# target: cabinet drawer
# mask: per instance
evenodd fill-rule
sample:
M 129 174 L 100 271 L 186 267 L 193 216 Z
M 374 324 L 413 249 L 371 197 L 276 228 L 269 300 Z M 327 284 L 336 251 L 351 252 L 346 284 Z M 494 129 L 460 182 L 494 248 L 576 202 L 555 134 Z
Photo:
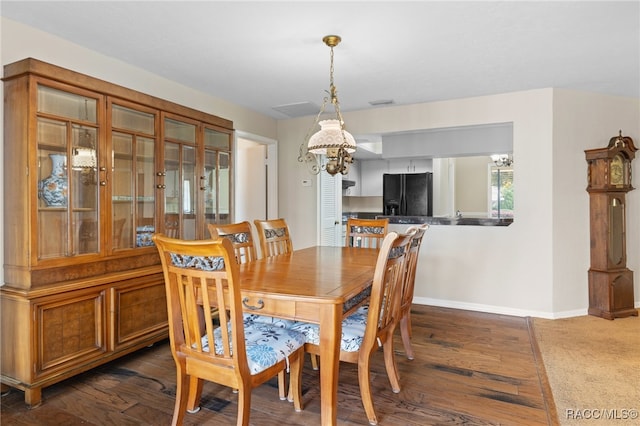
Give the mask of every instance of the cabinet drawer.
M 288 318 L 294 318 L 296 311 L 296 305 L 293 301 L 263 298 L 259 296 L 246 296 L 242 295 L 243 310 L 247 313 L 253 313 L 262 315 L 281 316 Z

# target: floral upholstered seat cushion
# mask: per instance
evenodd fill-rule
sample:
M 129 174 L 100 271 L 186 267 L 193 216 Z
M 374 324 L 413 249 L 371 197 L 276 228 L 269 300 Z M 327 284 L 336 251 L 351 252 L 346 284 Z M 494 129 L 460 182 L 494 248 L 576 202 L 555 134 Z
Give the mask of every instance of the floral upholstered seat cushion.
M 289 329 L 266 324 L 255 324 L 244 327 L 247 358 L 251 374 L 257 374 L 278 362 L 285 359 L 299 348 L 305 343 L 306 339 L 303 333 Z M 223 352 L 221 328 L 217 328 L 214 332 L 216 350 L 216 354 L 221 355 Z M 201 339 L 204 351 L 209 351 L 209 344 L 207 336 L 203 336 Z
M 271 325 L 276 327 L 285 328 L 290 328 L 298 322 L 290 320 L 264 315 L 244 313 L 243 316 L 245 326 L 260 325 Z
M 342 325 L 341 351 L 350 352 L 357 352 L 360 348 L 366 328 L 368 312 L 368 306 L 362 306 L 353 314 L 343 320 Z M 320 341 L 319 330 L 319 325 L 302 322 L 297 322 L 291 329 L 303 333 L 306 337 L 306 342 L 312 344 L 319 345 Z

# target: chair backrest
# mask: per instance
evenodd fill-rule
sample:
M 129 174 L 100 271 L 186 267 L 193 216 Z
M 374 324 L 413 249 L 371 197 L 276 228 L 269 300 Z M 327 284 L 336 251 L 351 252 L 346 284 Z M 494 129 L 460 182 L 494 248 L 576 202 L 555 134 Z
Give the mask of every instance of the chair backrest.
M 179 214 L 165 214 L 164 234 L 172 238 L 180 238 L 180 223 Z
M 399 318 L 399 313 L 402 285 L 405 273 L 405 263 L 413 234 L 398 234 L 390 231 L 384 238 L 377 258 L 368 310 L 367 324 L 359 356 L 369 356 L 370 351 L 378 347 L 378 338 L 383 336 L 387 338 L 391 337 Z M 362 351 L 362 348 L 369 348 L 369 350 Z
M 427 223 L 420 226 L 412 226 L 407 229 L 405 233 L 413 233 L 409 251 L 406 261 L 406 270 L 405 279 L 403 284 L 401 306 L 401 310 L 410 309 L 413 299 L 415 283 L 415 278 L 419 252 L 422 242 L 423 237 L 429 226 Z
M 236 259 L 239 264 L 246 263 L 257 259 L 257 253 L 252 234 L 251 225 L 248 221 L 245 221 L 233 224 L 207 224 L 208 229 L 210 234 L 213 239 L 225 238 L 230 240 L 235 250 Z
M 379 219 L 368 219 L 348 218 L 346 229 L 346 238 L 345 245 L 349 247 L 355 247 L 380 248 L 383 240 L 387 234 L 389 218 Z
M 293 252 L 293 248 L 288 227 L 286 221 L 280 217 L 279 219 L 265 220 L 254 220 L 259 238 L 262 255 L 264 257 L 270 257 Z
M 156 233 L 152 238 L 159 252 L 164 275 L 168 312 L 170 343 L 174 359 L 197 363 L 201 367 L 206 361 L 211 376 L 220 378 L 213 381 L 238 388 L 242 376 L 251 374 L 248 365 L 246 350 L 238 274 L 238 267 L 231 242 L 227 239 L 211 240 L 183 240 L 173 239 Z M 230 314 L 219 316 L 221 339 L 214 338 L 214 331 L 217 326 L 210 315 L 203 314 L 217 308 Z

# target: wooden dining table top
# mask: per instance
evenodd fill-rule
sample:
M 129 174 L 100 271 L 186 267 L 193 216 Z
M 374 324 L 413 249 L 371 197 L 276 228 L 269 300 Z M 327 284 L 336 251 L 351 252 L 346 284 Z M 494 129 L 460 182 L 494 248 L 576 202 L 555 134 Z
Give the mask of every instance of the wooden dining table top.
M 371 285 L 378 253 L 378 249 L 369 249 L 346 247 L 314 246 L 282 255 L 257 260 L 240 265 L 240 276 L 242 292 L 266 294 L 276 298 L 285 298 L 292 297 L 320 303 L 343 303 Z

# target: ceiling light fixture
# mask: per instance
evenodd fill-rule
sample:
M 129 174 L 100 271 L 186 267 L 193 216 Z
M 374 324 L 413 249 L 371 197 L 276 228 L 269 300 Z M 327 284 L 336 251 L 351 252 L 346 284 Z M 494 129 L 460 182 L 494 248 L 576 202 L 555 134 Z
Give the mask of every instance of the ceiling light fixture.
M 342 37 L 335 35 L 328 35 L 323 38 L 323 42 L 330 47 L 330 77 L 329 96 L 325 96 L 320 110 L 303 143 L 300 147 L 298 161 L 306 163 L 312 173 L 317 174 L 322 170 L 326 170 L 331 176 L 339 173 L 347 175 L 349 166 L 353 161 L 351 154 L 357 149 L 354 137 L 345 130 L 344 121 L 342 117 L 336 88 L 334 84 L 334 47 L 340 43 Z M 329 99 L 335 110 L 336 118 L 320 121 L 320 117 L 324 112 L 326 105 Z M 319 165 L 318 156 L 326 156 L 327 160 L 325 164 Z M 310 137 L 309 136 L 319 123 L 321 129 Z
M 491 158 L 497 167 L 508 167 L 512 165 L 513 161 L 512 157 L 508 154 L 493 154 L 495 155 L 491 155 Z

